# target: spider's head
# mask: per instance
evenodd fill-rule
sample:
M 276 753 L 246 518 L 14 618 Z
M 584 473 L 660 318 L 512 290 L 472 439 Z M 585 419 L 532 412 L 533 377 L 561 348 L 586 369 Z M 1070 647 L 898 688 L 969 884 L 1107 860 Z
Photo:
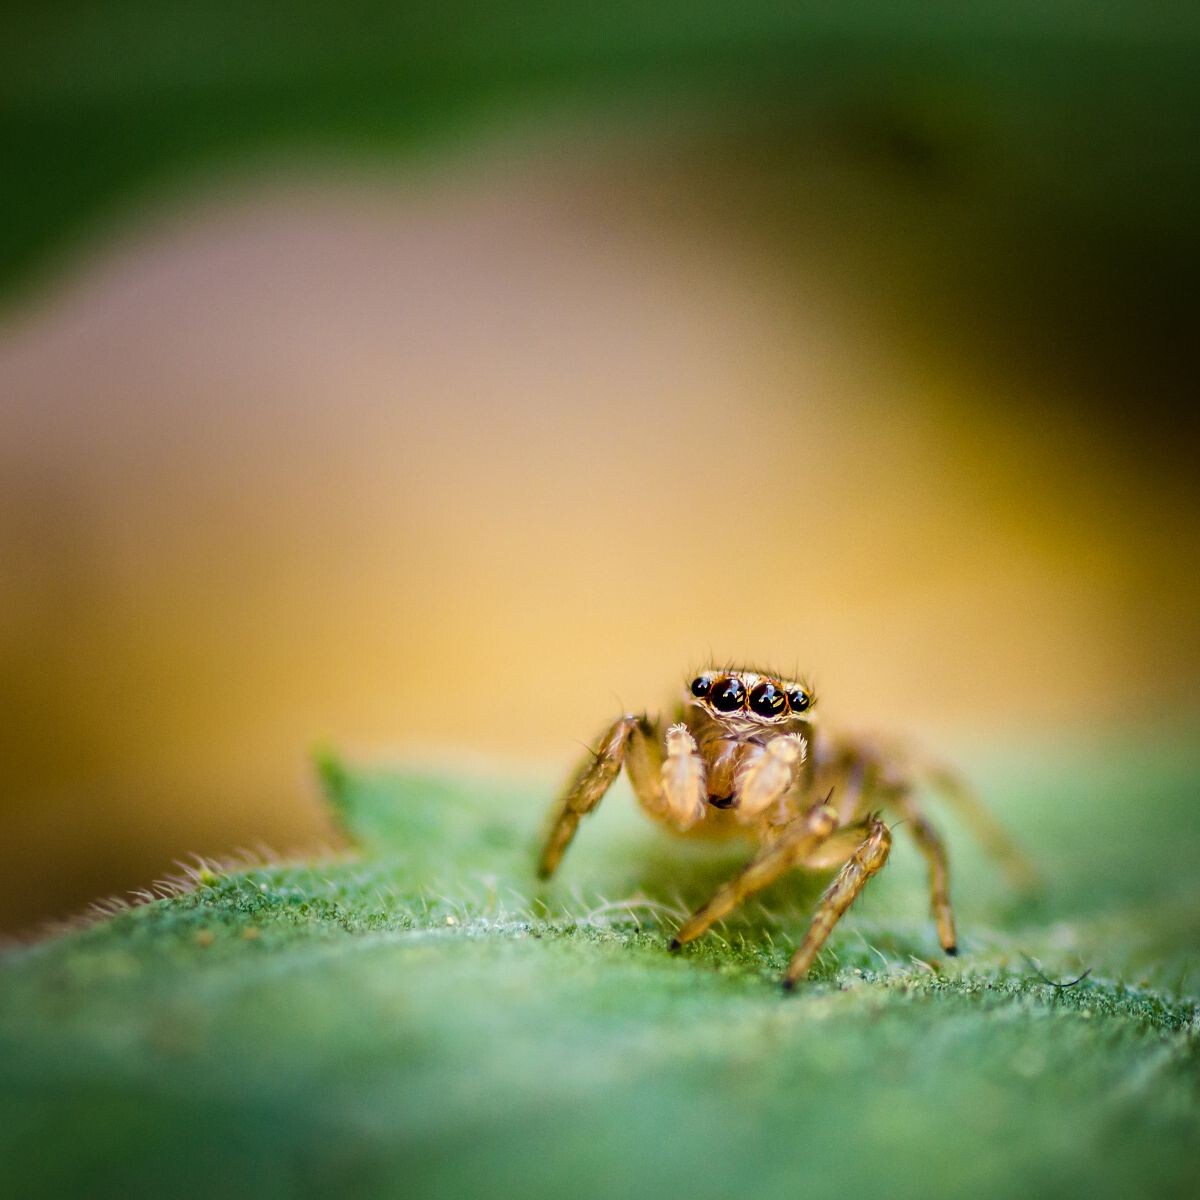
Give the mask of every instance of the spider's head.
M 811 722 L 814 718 L 815 696 L 810 686 L 762 672 L 745 669 L 715 669 L 700 672 L 688 685 L 691 703 L 701 707 L 719 722 L 771 726 L 797 721 Z

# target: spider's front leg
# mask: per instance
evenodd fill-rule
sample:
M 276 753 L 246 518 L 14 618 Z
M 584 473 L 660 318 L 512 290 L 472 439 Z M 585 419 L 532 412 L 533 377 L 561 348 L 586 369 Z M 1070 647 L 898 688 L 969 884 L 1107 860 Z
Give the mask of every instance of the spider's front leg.
M 673 725 L 665 735 L 665 757 L 657 742 L 657 726 L 645 716 L 626 715 L 618 719 L 603 737 L 599 750 L 584 761 L 561 800 L 539 860 L 538 875 L 548 879 L 556 869 L 582 818 L 599 804 L 624 765 L 640 803 L 651 815 L 668 821 L 684 831 L 704 816 L 706 789 L 704 765 L 691 734 L 684 724 Z
M 834 832 L 837 822 L 836 813 L 826 804 L 817 804 L 781 832 L 777 838 L 765 846 L 753 860 L 736 876 L 721 887 L 680 929 L 671 943 L 672 950 L 698 938 L 752 895 L 770 885 L 788 870 L 807 860 Z
M 856 838 L 865 831 L 866 835 L 852 852 L 825 893 L 804 940 L 794 954 L 785 973 L 783 987 L 789 991 L 808 970 L 836 923 L 862 891 L 868 881 L 886 862 L 890 851 L 891 837 L 887 827 L 877 815 L 858 825 L 843 828 L 838 835 L 839 842 L 848 837 Z M 811 855 L 807 865 L 818 866 L 826 865 L 829 855 L 822 852 L 837 849 L 833 846 L 820 848 Z
M 557 868 L 578 827 L 580 819 L 595 808 L 616 779 L 624 762 L 631 739 L 639 735 L 644 741 L 653 728 L 646 717 L 626 714 L 613 723 L 602 739 L 599 749 L 589 755 L 574 775 L 558 806 L 538 861 L 538 876 L 543 879 L 549 878 Z

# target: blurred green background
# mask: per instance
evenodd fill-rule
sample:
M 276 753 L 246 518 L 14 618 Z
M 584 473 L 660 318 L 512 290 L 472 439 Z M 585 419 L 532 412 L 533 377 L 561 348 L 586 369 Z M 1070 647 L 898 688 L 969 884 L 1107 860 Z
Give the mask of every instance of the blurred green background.
M 813 672 L 828 720 L 899 729 L 945 751 L 1043 746 L 1070 735 L 1095 739 L 1098 769 L 1128 741 L 1188 739 L 1197 713 L 1195 389 L 1200 128 L 1199 24 L 1192 5 L 462 4 L 442 7 L 114 3 L 8 5 L 0 45 L 0 680 L 0 927 L 17 932 L 154 877 L 182 854 L 262 841 L 285 851 L 328 836 L 305 766 L 315 740 L 440 760 L 450 754 L 557 770 L 619 705 L 654 706 L 709 651 Z

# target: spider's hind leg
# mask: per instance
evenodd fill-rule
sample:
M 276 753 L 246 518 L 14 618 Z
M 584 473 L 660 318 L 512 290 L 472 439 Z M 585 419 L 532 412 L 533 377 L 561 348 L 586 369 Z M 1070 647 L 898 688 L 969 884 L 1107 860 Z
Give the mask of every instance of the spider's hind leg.
M 908 828 L 928 866 L 931 912 L 936 924 L 939 941 L 945 953 L 952 956 L 957 954 L 957 940 L 954 916 L 949 896 L 949 878 L 948 859 L 944 841 L 905 788 L 892 795 L 892 804 L 906 819 Z
M 954 770 L 940 764 L 926 766 L 924 775 L 931 788 L 959 814 L 985 850 L 1001 866 L 1014 890 L 1028 894 L 1037 891 L 1041 881 L 1036 868 L 992 812 L 979 798 L 973 789 Z

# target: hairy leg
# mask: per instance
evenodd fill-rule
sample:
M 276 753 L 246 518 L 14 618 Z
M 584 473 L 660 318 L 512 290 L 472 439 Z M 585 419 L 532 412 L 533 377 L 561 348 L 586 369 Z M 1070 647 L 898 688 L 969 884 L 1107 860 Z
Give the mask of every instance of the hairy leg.
M 1034 867 L 993 814 L 980 800 L 971 787 L 953 770 L 941 765 L 932 765 L 925 768 L 925 777 L 932 788 L 958 812 L 984 848 L 1001 866 L 1013 887 L 1020 891 L 1031 892 L 1039 886 L 1039 877 Z
M 637 734 L 644 737 L 653 728 L 645 717 L 626 715 L 616 720 L 606 733 L 597 751 L 590 754 L 574 775 L 558 805 L 539 859 L 538 874 L 541 879 L 549 878 L 558 866 L 577 829 L 580 819 L 596 807 L 619 773 L 631 739 Z
M 792 989 L 798 979 L 806 973 L 835 925 L 863 889 L 868 881 L 887 862 L 891 841 L 889 830 L 877 816 L 865 821 L 866 836 L 854 850 L 825 893 L 804 940 L 791 959 L 783 981 L 785 989 Z M 809 863 L 816 864 L 810 855 Z
M 781 831 L 740 873 L 721 887 L 681 928 L 670 945 L 674 949 L 699 937 L 752 895 L 766 887 L 814 852 L 820 844 L 830 836 L 836 827 L 836 815 L 827 805 L 815 805 Z
M 907 819 L 907 826 L 928 866 L 931 903 L 931 913 L 936 923 L 939 941 L 944 951 L 951 956 L 957 954 L 957 942 L 954 917 L 949 897 L 949 881 L 948 860 L 944 842 L 916 803 L 907 792 L 900 792 L 892 798 L 893 805 Z
M 853 855 L 871 831 L 874 817 L 866 817 L 849 824 L 840 824 L 832 835 L 813 850 L 799 865 L 803 868 L 818 871 L 843 866 Z

